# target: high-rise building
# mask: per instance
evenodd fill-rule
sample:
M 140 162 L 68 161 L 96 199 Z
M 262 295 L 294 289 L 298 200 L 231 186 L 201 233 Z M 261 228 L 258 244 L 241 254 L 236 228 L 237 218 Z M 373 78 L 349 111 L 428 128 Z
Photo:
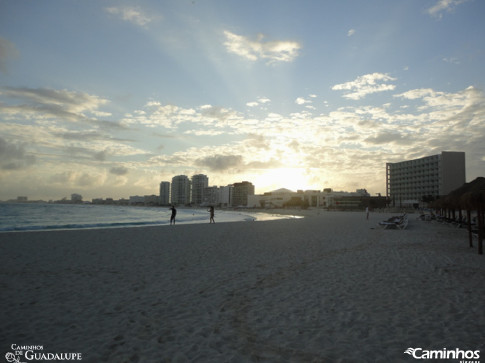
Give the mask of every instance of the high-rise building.
M 248 195 L 254 195 L 255 189 L 253 184 L 247 181 L 245 181 L 238 183 L 234 183 L 233 187 L 232 200 L 232 206 L 247 206 L 248 204 Z
M 466 182 L 465 163 L 465 152 L 448 152 L 444 151 L 440 154 L 412 160 L 386 164 L 386 193 L 390 200 L 392 206 L 401 206 L 407 204 L 416 204 L 421 201 L 428 200 L 444 195 L 461 186 Z
M 191 183 L 189 179 L 186 175 L 179 175 L 172 178 L 171 189 L 171 204 L 181 205 L 190 204 L 191 187 Z
M 160 184 L 160 188 L 159 199 L 160 205 L 168 205 L 170 202 L 170 182 L 166 181 L 162 181 Z
M 221 186 L 219 189 L 219 205 L 223 207 L 228 207 L 232 205 L 233 187 L 232 185 L 228 185 L 226 186 Z
M 193 176 L 192 177 L 192 195 L 191 200 L 193 204 L 197 205 L 201 205 L 203 201 L 204 188 L 208 188 L 208 178 L 206 175 L 202 174 L 198 174 Z
M 204 188 L 203 195 L 203 200 L 202 205 L 205 206 L 218 206 L 220 202 L 220 188 L 216 186 L 210 186 L 212 187 L 208 187 Z

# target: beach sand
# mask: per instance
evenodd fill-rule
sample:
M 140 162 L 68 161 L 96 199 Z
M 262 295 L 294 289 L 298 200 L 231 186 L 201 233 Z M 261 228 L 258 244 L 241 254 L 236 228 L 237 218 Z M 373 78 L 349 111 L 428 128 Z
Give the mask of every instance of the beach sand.
M 404 352 L 407 348 L 480 350 L 485 361 L 485 257 L 468 247 L 466 231 L 437 223 L 418 221 L 411 214 L 408 230 L 384 230 L 376 226 L 379 221 L 388 218 L 388 214 L 372 213 L 368 221 L 363 212 L 307 212 L 306 218 L 256 222 L 202 224 L 116 229 L 9 233 L 0 233 L 0 259 L 1 317 L 0 354 L 11 352 L 11 345 L 41 345 L 44 352 L 81 352 L 83 362 L 398 362 L 415 361 Z

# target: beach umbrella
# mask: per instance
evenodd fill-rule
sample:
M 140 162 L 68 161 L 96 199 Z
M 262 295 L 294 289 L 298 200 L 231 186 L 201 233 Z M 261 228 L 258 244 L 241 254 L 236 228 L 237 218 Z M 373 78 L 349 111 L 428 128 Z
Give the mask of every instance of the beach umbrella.
M 478 240 L 478 253 L 483 255 L 483 242 L 484 222 L 485 200 L 485 190 L 473 191 L 466 193 L 462 196 L 462 200 L 466 205 L 467 210 L 475 210 L 477 213 Z
M 485 225 L 484 227 L 485 197 L 485 178 L 479 177 L 468 184 L 466 190 L 460 198 L 460 202 L 467 211 L 470 243 L 470 247 L 472 245 L 471 218 L 471 211 L 477 211 L 478 243 L 478 253 L 483 255 L 483 236 Z

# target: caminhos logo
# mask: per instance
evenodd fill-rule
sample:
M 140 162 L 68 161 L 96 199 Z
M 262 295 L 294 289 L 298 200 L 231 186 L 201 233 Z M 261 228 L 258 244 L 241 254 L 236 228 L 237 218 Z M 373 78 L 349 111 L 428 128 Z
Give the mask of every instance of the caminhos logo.
M 403 352 L 410 355 L 416 359 L 453 359 L 460 360 L 460 363 L 479 363 L 480 355 L 480 350 L 471 350 L 451 349 L 444 348 L 440 350 L 427 350 L 420 348 L 408 348 Z
M 30 361 L 62 361 L 60 362 L 69 361 L 82 361 L 82 353 L 61 353 L 45 352 L 43 345 L 22 345 L 12 344 L 11 347 L 12 352 L 8 352 L 5 354 L 5 358 L 8 363 L 27 363 Z

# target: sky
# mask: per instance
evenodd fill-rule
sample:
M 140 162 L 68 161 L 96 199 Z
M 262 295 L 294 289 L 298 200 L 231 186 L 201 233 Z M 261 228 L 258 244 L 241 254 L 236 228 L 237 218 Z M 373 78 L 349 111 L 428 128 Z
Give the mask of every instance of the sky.
M 354 191 L 363 187 L 373 195 L 386 192 L 386 164 L 451 151 L 466 152 L 466 180 L 485 175 L 485 2 L 480 0 L 263 0 L 228 1 L 194 0 L 13 1 L 0 0 L 0 201 L 27 195 L 29 199 L 57 200 L 77 192 L 85 199 L 158 194 L 160 181 L 169 181 L 176 175 L 206 174 L 212 187 L 250 180 L 259 194 L 280 188 Z

